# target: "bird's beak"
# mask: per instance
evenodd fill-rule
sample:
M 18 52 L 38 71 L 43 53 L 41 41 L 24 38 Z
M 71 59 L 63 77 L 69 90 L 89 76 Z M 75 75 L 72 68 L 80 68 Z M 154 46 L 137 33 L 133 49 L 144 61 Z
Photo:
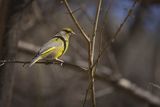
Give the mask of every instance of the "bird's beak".
M 76 35 L 76 33 L 74 32 L 71 33 L 74 35 Z

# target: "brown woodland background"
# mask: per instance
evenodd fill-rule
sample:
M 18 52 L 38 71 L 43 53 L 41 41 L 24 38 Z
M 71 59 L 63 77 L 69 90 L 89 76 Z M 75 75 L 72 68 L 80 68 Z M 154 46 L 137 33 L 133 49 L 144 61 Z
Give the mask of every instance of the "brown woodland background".
M 88 75 L 78 68 L 72 65 L 77 65 L 81 67 L 87 67 L 88 56 L 87 53 L 87 45 L 79 30 L 77 28 L 64 5 L 64 2 L 60 0 L 0 0 L 0 58 L 1 60 L 31 61 L 33 57 L 41 46 L 46 42 L 53 37 L 55 33 L 66 27 L 70 27 L 78 34 L 70 39 L 70 46 L 66 54 L 61 58 L 67 63 L 62 66 L 58 64 L 36 64 L 30 68 L 25 63 L 0 63 L 0 103 L 1 107 L 82 107 L 88 85 Z M 101 10 L 96 41 L 95 56 L 98 56 L 100 44 L 104 47 L 106 43 L 110 40 L 123 23 L 125 18 L 129 13 L 129 9 L 133 10 L 122 27 L 115 41 L 111 44 L 110 48 L 105 50 L 105 52 L 101 58 L 96 71 L 98 73 L 102 72 L 111 73 L 111 78 L 110 78 L 102 73 L 103 77 L 108 80 L 103 81 L 100 76 L 95 79 L 95 84 L 96 92 L 95 90 L 96 106 L 99 107 L 151 107 L 160 106 L 159 98 L 160 92 L 160 43 L 160 0 L 141 0 L 136 2 L 136 6 L 132 9 L 132 5 L 136 1 L 132 0 L 103 0 Z M 93 28 L 94 21 L 99 0 L 68 0 L 75 16 L 87 34 L 91 36 Z M 149 94 L 142 93 L 143 98 L 137 94 L 135 88 L 131 87 L 132 91 L 128 91 L 124 86 L 119 85 L 119 78 L 114 81 L 114 74 L 116 74 L 115 79 L 119 75 L 134 84 L 138 87 L 147 91 L 153 96 L 145 97 Z M 91 102 L 88 97 L 85 107 L 91 107 Z

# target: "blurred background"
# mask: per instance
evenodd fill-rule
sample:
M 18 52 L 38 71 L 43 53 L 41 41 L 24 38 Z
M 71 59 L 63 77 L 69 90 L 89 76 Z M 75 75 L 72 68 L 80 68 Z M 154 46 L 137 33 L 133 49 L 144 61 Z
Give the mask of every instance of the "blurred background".
M 62 58 L 65 62 L 83 67 L 88 67 L 88 61 L 87 44 L 86 42 L 75 25 L 64 5 L 63 1 L 59 0 L 0 0 L 0 56 L 1 60 L 31 61 L 38 50 L 43 44 L 49 40 L 59 31 L 66 27 L 70 27 L 75 31 L 77 35 L 70 38 L 70 45 L 68 51 Z M 0 67 L 0 105 L 3 107 L 76 107 L 82 107 L 87 88 L 88 88 L 88 75 L 81 72 L 80 70 L 70 66 L 62 66 L 54 64 L 36 64 L 30 68 L 26 65 L 18 63 L 3 64 L 3 62 Z M 115 60 L 119 74 L 133 82 L 138 86 L 147 90 L 157 95 L 160 95 L 160 88 L 155 87 L 153 84 L 159 86 L 160 82 L 160 44 L 159 40 L 160 26 L 160 0 L 142 0 L 137 3 L 127 21 L 119 33 L 118 37 L 109 49 L 110 53 L 104 53 L 99 63 L 97 72 L 104 71 L 110 71 L 114 72 L 110 59 Z M 98 55 L 100 48 L 99 49 L 101 43 L 103 47 L 106 43 L 115 33 L 124 20 L 135 1 L 133 0 L 103 0 L 96 42 L 96 55 Z M 147 107 L 151 106 L 147 102 L 143 102 L 113 87 L 108 84 L 96 79 L 96 95 L 97 107 Z M 87 34 L 92 35 L 93 26 L 96 13 L 96 9 L 98 5 L 98 0 L 68 0 L 74 14 Z M 87 100 L 86 107 L 92 106 L 90 100 Z

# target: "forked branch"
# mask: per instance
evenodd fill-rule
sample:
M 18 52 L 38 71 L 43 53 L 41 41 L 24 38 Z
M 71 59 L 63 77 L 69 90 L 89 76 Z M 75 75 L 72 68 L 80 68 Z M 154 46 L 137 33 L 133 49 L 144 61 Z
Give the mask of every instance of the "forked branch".
M 126 23 L 128 19 L 131 15 L 133 11 L 133 10 L 135 7 L 137 3 L 137 1 L 135 0 L 133 4 L 129 10 L 127 15 L 123 21 L 120 25 L 115 33 L 112 38 L 108 40 L 106 44 L 105 44 L 103 48 L 100 52 L 94 64 L 93 63 L 93 67 L 98 63 L 100 59 L 103 55 L 105 51 L 106 50 L 107 50 L 116 39 L 118 36 L 125 23 Z
M 92 107 L 96 107 L 95 92 L 95 82 L 94 84 L 95 78 L 95 73 L 96 69 L 95 65 L 93 68 L 94 61 L 95 51 L 95 43 L 97 32 L 98 24 L 100 13 L 102 2 L 102 0 L 99 0 L 99 1 L 96 14 L 95 20 L 93 28 L 93 33 L 91 39 L 91 41 L 89 45 L 89 73 L 90 81 L 89 83 L 91 87 L 90 86 L 91 92 L 91 97 L 92 103 Z
M 90 39 L 84 31 L 79 23 L 73 14 L 73 13 L 67 1 L 68 0 L 64 0 L 64 3 L 69 13 L 75 24 L 82 34 L 85 39 L 86 39 L 87 43 L 91 42 L 90 41 Z

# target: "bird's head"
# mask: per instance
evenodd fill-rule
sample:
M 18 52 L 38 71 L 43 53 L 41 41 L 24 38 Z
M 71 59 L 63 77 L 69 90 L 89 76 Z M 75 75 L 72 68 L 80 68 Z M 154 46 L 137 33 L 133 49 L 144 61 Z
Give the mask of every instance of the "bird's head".
M 71 34 L 75 35 L 76 33 L 70 28 L 63 28 L 63 31 L 66 32 L 66 33 L 71 35 Z

